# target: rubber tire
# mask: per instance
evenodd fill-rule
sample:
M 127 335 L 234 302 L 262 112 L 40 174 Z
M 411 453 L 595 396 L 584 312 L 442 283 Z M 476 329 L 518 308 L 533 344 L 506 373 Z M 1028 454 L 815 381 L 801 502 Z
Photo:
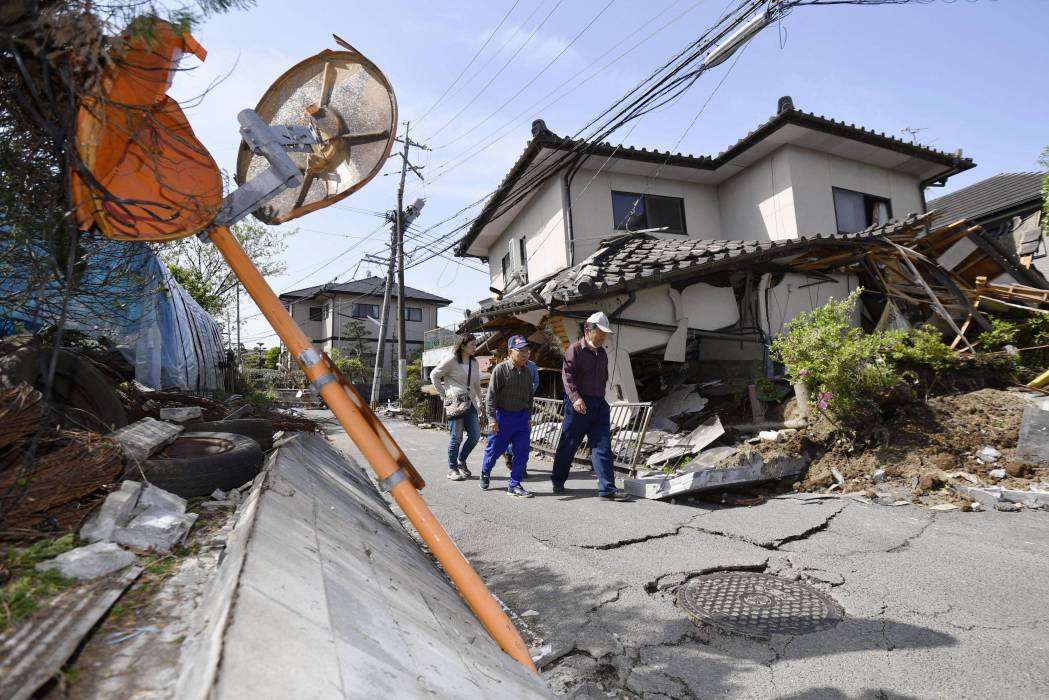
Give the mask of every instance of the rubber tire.
M 87 429 L 105 434 L 128 424 L 126 411 L 118 395 L 101 371 L 94 367 L 92 361 L 67 350 L 58 350 L 51 400 L 59 414 L 62 427 L 68 428 Z M 50 350 L 21 350 L 21 358 L 16 367 L 11 367 L 5 379 L 12 383 L 23 381 L 44 392 L 45 371 L 50 358 Z M 78 409 L 67 413 L 66 408 Z
M 232 433 L 202 432 L 181 435 L 160 453 L 144 462 L 142 468 L 145 478 L 154 485 L 183 497 L 204 496 L 211 494 L 215 489 L 227 490 L 240 487 L 258 474 L 263 464 L 263 455 L 259 444 L 250 438 Z
M 273 445 L 273 424 L 269 420 L 257 418 L 243 418 L 187 424 L 183 425 L 183 433 L 214 432 L 232 433 L 249 437 L 258 443 L 263 452 L 269 451 Z

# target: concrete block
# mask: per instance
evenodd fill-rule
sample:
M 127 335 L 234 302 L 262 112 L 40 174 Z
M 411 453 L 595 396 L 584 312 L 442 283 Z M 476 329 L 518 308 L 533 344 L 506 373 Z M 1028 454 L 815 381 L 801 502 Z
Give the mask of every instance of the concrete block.
M 161 420 L 181 424 L 193 422 L 200 422 L 202 419 L 202 408 L 198 406 L 186 406 L 184 407 L 165 407 L 160 409 L 159 415 Z
M 182 430 L 180 426 L 147 417 L 119 429 L 108 436 L 118 441 L 123 448 L 125 459 L 131 463 L 141 462 L 174 440 Z
M 983 446 L 976 454 L 976 458 L 983 463 L 992 463 L 996 462 L 1001 458 L 1002 454 L 999 450 L 991 446 Z
M 64 577 L 84 580 L 97 578 L 125 568 L 134 563 L 135 555 L 111 542 L 98 542 L 70 550 L 50 560 L 37 564 L 36 569 L 40 571 L 55 570 Z
M 1007 474 L 1006 469 L 993 469 L 988 472 L 989 477 L 996 480 L 1001 480 L 1006 478 Z
M 140 497 L 141 483 L 132 481 L 125 481 L 120 490 L 109 494 L 102 506 L 82 527 L 79 534 L 81 539 L 90 542 L 108 541 L 116 527 L 127 525 L 131 519 Z
M 1049 462 L 1049 411 L 1037 406 L 1029 405 L 1024 408 L 1016 453 L 1016 459 L 1023 462 L 1034 464 Z
M 139 499 L 139 505 L 138 512 L 142 512 L 149 509 L 157 509 L 175 512 L 180 514 L 185 513 L 188 501 L 176 495 L 151 484 L 145 487 Z
M 115 528 L 112 534 L 113 540 L 120 544 L 142 550 L 150 550 L 167 554 L 175 545 L 184 541 L 197 517 L 195 513 L 186 514 L 154 508 L 139 514 L 125 527 Z

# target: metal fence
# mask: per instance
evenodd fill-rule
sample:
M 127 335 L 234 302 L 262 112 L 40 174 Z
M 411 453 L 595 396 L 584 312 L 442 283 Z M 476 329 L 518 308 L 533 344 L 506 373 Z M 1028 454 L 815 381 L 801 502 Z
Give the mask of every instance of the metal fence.
M 652 413 L 652 404 L 648 402 L 623 402 L 610 405 L 610 421 L 612 428 L 611 442 L 615 467 L 629 471 L 635 470 Z M 535 397 L 533 401 L 531 417 L 531 449 L 552 456 L 556 451 L 560 439 L 565 407 L 564 400 Z M 591 451 L 585 438 L 574 456 L 574 461 L 581 463 L 590 463 Z
M 634 403 L 615 403 L 610 406 L 610 421 L 612 428 L 611 443 L 614 456 L 614 467 L 633 472 L 637 466 L 652 413 L 652 404 L 648 402 Z M 555 454 L 560 438 L 564 415 L 564 402 L 560 399 L 534 397 L 531 414 L 531 450 L 551 457 Z M 437 396 L 428 396 L 428 410 L 425 419 L 446 426 L 443 402 Z M 574 458 L 575 463 L 590 464 L 591 452 L 585 437 Z M 479 419 L 482 436 L 487 436 L 487 417 Z

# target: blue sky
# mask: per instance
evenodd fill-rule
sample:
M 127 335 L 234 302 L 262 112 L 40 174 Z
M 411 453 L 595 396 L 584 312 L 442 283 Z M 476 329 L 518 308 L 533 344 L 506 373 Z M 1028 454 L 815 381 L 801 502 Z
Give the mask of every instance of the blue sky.
M 193 34 L 210 52 L 204 65 L 188 57 L 171 94 L 183 99 L 202 94 L 215 80 L 222 80 L 186 113 L 222 168 L 232 170 L 238 141 L 236 112 L 254 104 L 280 72 L 325 48 L 337 48 L 329 36 L 335 31 L 381 67 L 395 88 L 402 120 L 412 121 L 411 136 L 434 148 L 413 158 L 433 180 L 424 186 L 412 177 L 406 201 L 425 195 L 428 203 L 416 224 L 423 230 L 494 189 L 527 143 L 531 120 L 541 117 L 555 133 L 571 135 L 709 26 L 726 6 L 726 0 L 614 0 L 562 0 L 426 2 L 351 2 L 260 0 L 255 8 L 207 19 Z M 917 140 L 944 151 L 962 149 L 979 167 L 951 180 L 944 193 L 1000 172 L 1035 170 L 1040 151 L 1049 144 L 1049 91 L 1045 90 L 1049 45 L 1043 34 L 1049 22 L 1048 0 L 984 0 L 862 7 L 852 6 L 802 7 L 752 40 L 740 56 L 709 72 L 679 101 L 626 127 L 610 140 L 640 147 L 677 150 L 694 154 L 716 154 L 773 115 L 780 95 L 791 95 L 798 108 L 902 137 L 904 128 L 920 128 Z M 362 253 L 384 254 L 389 230 L 374 213 L 394 208 L 397 176 L 379 177 L 343 202 L 285 225 L 299 232 L 289 239 L 288 274 L 269 280 L 277 292 L 380 272 L 375 265 L 358 264 Z M 405 283 L 452 299 L 454 308 L 441 313 L 440 323 L 453 323 L 487 294 L 488 280 L 479 261 L 437 259 L 408 270 Z M 277 341 L 249 301 L 243 305 L 245 344 Z M 491 35 L 492 39 L 444 100 L 430 108 Z M 440 236 L 466 217 L 429 232 Z

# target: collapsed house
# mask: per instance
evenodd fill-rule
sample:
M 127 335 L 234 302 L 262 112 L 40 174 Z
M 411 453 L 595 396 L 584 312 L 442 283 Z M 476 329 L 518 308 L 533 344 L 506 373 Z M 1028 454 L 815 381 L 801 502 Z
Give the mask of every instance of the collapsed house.
M 455 251 L 489 261 L 493 299 L 483 303 L 461 328 L 497 334 L 489 346 L 514 333 L 524 333 L 538 350 L 532 354 L 541 368 L 559 369 L 561 354 L 581 336 L 582 320 L 597 310 L 607 313 L 616 331 L 607 342 L 610 361 L 609 401 L 614 403 L 667 402 L 676 387 L 704 386 L 703 395 L 738 393 L 757 379 L 778 374 L 767 345 L 797 316 L 863 286 L 865 290 L 855 321 L 866 328 L 907 328 L 931 322 L 963 349 L 989 324 L 980 311 L 981 299 L 1027 308 L 1049 285 L 1036 269 L 985 241 L 988 232 L 962 218 L 934 228 L 937 212 L 925 210 L 924 189 L 974 165 L 971 160 L 796 110 L 789 98 L 781 98 L 777 115 L 717 157 L 695 157 L 606 144 L 592 145 L 553 135 L 540 120 L 533 125 L 533 139 Z M 950 263 L 960 247 L 968 251 L 967 264 L 958 270 Z M 572 156 L 559 170 L 548 165 L 564 152 Z M 702 398 L 692 392 L 684 407 L 701 407 Z M 645 425 L 622 424 L 629 433 L 644 432 Z M 678 406 L 660 411 L 657 403 L 656 420 L 668 417 Z

